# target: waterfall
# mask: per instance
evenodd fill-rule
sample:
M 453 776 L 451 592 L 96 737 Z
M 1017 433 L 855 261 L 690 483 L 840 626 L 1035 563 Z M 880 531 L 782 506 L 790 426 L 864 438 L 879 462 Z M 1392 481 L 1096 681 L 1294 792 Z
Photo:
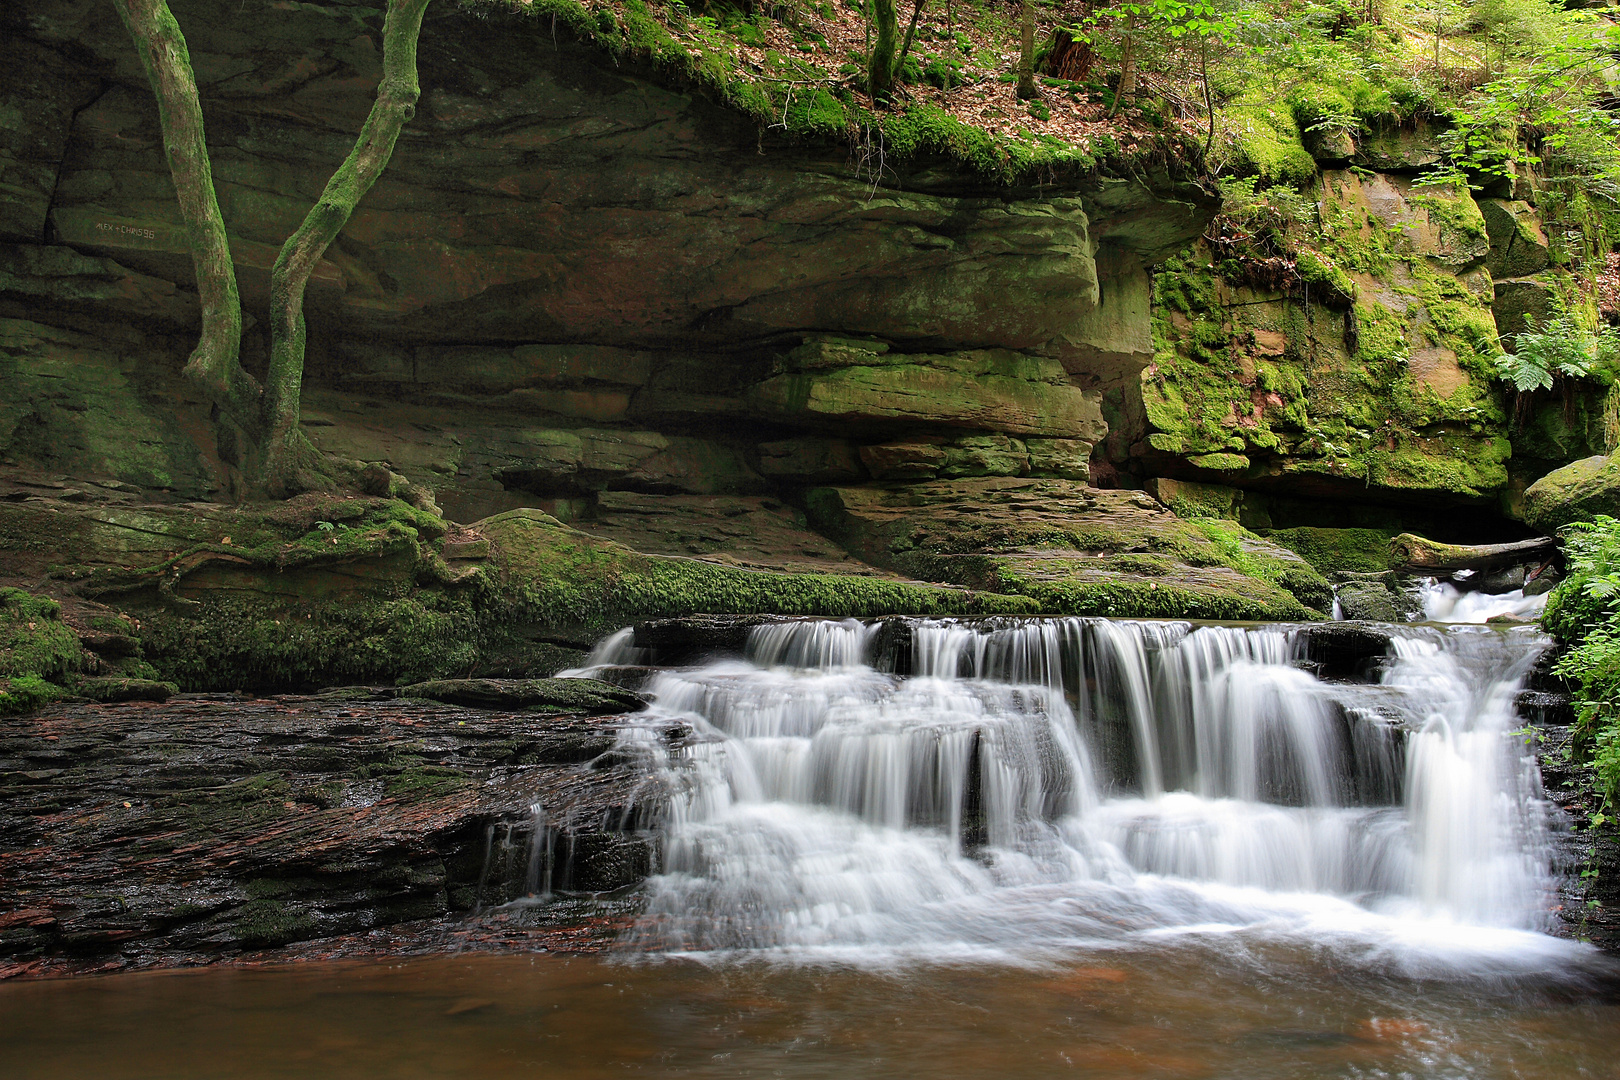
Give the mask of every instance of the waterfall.
M 688 724 L 693 734 L 667 762 L 662 862 L 633 941 L 656 950 L 759 950 L 833 958 L 1031 956 L 1083 942 L 1117 943 L 1144 934 L 1328 927 L 1367 946 L 1396 935 L 1480 941 L 1545 929 L 1554 890 L 1547 811 L 1513 712 L 1516 690 L 1546 642 L 1532 631 L 1390 626 L 1391 647 L 1368 684 L 1321 680 L 1307 658 L 1308 627 L 1196 626 L 1181 622 L 1001 618 L 910 620 L 909 677 L 872 667 L 874 626 L 849 619 L 768 623 L 752 631 L 744 659 L 658 673 L 646 687 L 653 700 L 645 724 Z
M 1480 590 L 1464 591 L 1452 583 L 1432 578 L 1422 578 L 1418 587 L 1426 621 L 1453 623 L 1483 623 L 1492 617 L 1507 616 L 1523 620 L 1537 619 L 1545 609 L 1549 594 L 1526 596 L 1522 588 L 1500 593 L 1490 593 Z

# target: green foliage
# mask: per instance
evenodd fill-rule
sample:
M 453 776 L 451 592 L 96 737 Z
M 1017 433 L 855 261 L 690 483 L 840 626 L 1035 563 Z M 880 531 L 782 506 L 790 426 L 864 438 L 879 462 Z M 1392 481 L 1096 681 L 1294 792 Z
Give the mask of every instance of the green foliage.
M 1584 317 L 1572 312 L 1562 312 L 1539 325 L 1533 316 L 1525 316 L 1525 328 L 1516 337 L 1516 352 L 1499 357 L 1496 363 L 1497 372 L 1521 393 L 1551 389 L 1558 379 L 1590 379 L 1605 384 L 1613 381 L 1615 368 L 1620 362 L 1620 330 L 1609 326 L 1595 332 Z
M 1620 520 L 1599 516 L 1592 522 L 1567 526 L 1563 533 L 1568 576 L 1552 593 L 1541 623 L 1561 641 L 1574 643 L 1554 668 L 1556 673 L 1574 683 L 1577 720 L 1574 748 L 1592 767 L 1607 809 L 1612 813 L 1620 804 Z
M 1561 531 L 1568 575 L 1552 592 L 1542 618 L 1542 626 L 1561 642 L 1573 643 L 1620 615 L 1620 522 L 1600 514 L 1590 522 L 1570 524 Z

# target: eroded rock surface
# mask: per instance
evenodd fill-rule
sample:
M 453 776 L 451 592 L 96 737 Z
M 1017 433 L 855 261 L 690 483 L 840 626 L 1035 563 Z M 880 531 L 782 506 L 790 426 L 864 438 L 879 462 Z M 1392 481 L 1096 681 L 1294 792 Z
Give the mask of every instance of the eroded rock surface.
M 463 913 L 533 891 L 528 864 L 532 846 L 548 861 L 533 880 L 564 892 L 595 893 L 636 885 L 653 862 L 648 831 L 660 806 L 644 760 L 616 749 L 615 721 L 383 701 L 380 693 L 359 690 L 314 697 L 244 699 L 225 696 L 112 706 L 67 705 L 0 722 L 0 975 L 40 962 L 44 969 L 199 962 L 248 950 Z M 554 830 L 534 845 L 535 827 Z
M 803 441 L 833 438 L 872 447 L 922 435 L 950 448 L 944 475 L 1081 475 L 1101 430 L 1100 388 L 1133 377 L 1149 359 L 1146 265 L 1198 233 L 1216 205 L 1211 193 L 1168 174 L 1072 178 L 1054 187 L 1008 187 L 941 160 L 889 161 L 876 178 L 841 143 L 786 144 L 748 119 L 636 63 L 561 39 L 538 18 L 434 7 L 421 40 L 422 104 L 381 179 L 317 269 L 310 285 L 307 432 L 326 451 L 387 465 L 434 492 L 450 516 L 465 522 L 524 505 L 574 517 L 606 490 L 659 495 L 757 496 L 869 474 L 856 446 L 807 448 Z M 98 476 L 195 499 L 229 490 L 234 449 L 216 443 L 206 406 L 174 377 L 197 321 L 190 266 L 149 89 L 124 29 L 94 0 L 48 0 L 0 15 L 19 48 L 0 85 L 16 141 L 4 166 L 21 197 L 0 231 L 0 373 L 9 362 L 24 392 L 0 405 L 0 464 Z M 363 120 L 380 71 L 375 10 L 344 5 L 286 7 L 248 35 L 229 0 L 176 0 L 205 103 L 214 173 L 249 317 L 263 321 L 269 268 Z M 250 327 L 243 354 L 250 367 L 263 359 L 263 330 Z M 989 455 L 974 440 L 1039 442 Z

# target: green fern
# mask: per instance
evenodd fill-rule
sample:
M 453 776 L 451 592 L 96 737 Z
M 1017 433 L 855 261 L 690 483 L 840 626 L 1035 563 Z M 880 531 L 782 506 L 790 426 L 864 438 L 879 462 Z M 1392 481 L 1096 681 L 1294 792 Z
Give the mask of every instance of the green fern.
M 1517 335 L 1516 352 L 1502 356 L 1496 362 L 1499 376 L 1513 383 L 1520 393 L 1550 389 L 1558 378 L 1593 379 L 1605 384 L 1613 380 L 1613 372 L 1620 357 L 1620 332 L 1610 326 L 1596 332 L 1575 314 L 1565 312 L 1539 325 L 1534 316 L 1527 316 L 1525 329 Z

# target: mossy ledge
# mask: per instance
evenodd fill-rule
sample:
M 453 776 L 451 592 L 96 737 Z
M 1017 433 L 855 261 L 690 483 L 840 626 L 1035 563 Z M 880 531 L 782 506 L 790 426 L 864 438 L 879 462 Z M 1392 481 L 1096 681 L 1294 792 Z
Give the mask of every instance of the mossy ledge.
M 56 601 L 21 590 L 6 590 L 8 709 L 31 708 L 61 695 L 159 697 L 164 691 L 289 690 L 358 683 L 403 685 L 444 678 L 548 676 L 579 663 L 592 643 L 616 629 L 647 619 L 703 614 L 845 617 L 1081 614 L 1171 618 L 1296 619 L 1316 617 L 1332 599 L 1325 582 L 1302 560 L 1225 520 L 1183 521 L 1138 494 L 1137 520 L 1121 521 L 1104 506 L 1058 535 L 1038 521 L 1010 530 L 987 520 L 980 529 L 959 522 L 951 544 L 893 534 L 879 563 L 920 580 L 868 574 L 785 572 L 636 550 L 576 529 L 537 509 L 516 509 L 461 528 L 397 499 L 310 495 L 268 507 L 202 505 L 114 508 L 55 503 L 0 504 L 0 555 L 15 569 L 57 557 L 39 576 L 72 614 L 60 622 Z M 22 537 L 54 536 L 49 556 L 27 546 Z
M 703 613 L 827 616 L 1039 614 L 1036 600 L 959 588 L 852 575 L 776 573 L 670 556 L 649 555 L 576 531 L 538 510 L 514 510 L 455 534 L 446 522 L 399 500 L 313 495 L 268 508 L 158 507 L 113 511 L 64 505 L 0 506 L 0 538 L 54 534 L 67 561 L 49 567 L 46 587 L 69 601 L 126 620 L 119 652 L 139 651 L 142 671 L 189 691 L 288 689 L 354 683 L 405 683 L 473 675 L 548 675 L 574 661 L 599 637 L 641 618 Z M 72 629 L 48 617 L 56 602 L 15 588 L 7 591 L 5 628 L 33 626 L 7 651 L 7 708 L 28 709 L 71 692 L 75 673 L 94 661 Z M 445 562 L 445 537 L 487 555 Z M 466 545 L 469 535 L 489 543 Z

